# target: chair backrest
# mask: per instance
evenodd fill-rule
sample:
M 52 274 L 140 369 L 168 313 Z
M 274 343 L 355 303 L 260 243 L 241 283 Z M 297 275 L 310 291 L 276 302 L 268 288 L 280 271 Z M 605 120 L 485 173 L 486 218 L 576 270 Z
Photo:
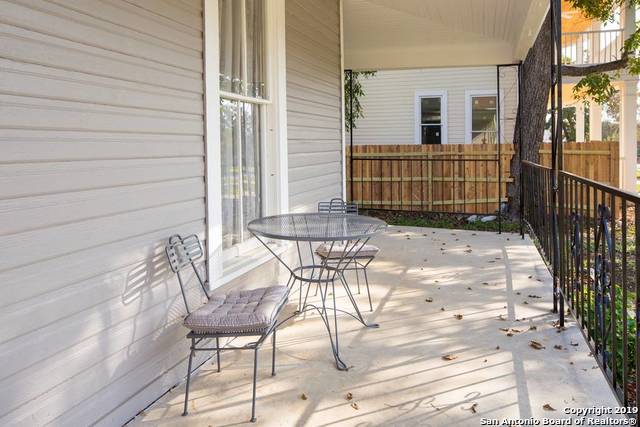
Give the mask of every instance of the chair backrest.
M 197 235 L 190 235 L 184 238 L 177 234 L 170 237 L 166 246 L 165 250 L 170 268 L 177 275 L 186 309 L 189 314 L 190 312 L 186 296 L 185 285 L 180 273 L 185 269 L 192 268 L 207 299 L 209 299 L 209 294 L 206 288 L 206 283 L 202 278 L 196 267 L 195 262 L 204 256 L 203 248 Z
M 318 212 L 323 213 L 334 213 L 349 214 L 358 215 L 358 208 L 357 204 L 353 203 L 346 203 L 343 199 L 339 198 L 334 198 L 329 201 L 322 201 L 318 203 Z

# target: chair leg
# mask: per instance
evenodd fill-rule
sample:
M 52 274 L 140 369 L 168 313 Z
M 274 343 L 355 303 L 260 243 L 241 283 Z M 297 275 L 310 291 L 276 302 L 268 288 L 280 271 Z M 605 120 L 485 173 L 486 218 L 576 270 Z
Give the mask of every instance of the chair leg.
M 188 415 L 188 399 L 189 395 L 190 381 L 192 365 L 192 360 L 195 352 L 193 348 L 194 348 L 194 341 L 192 338 L 192 345 L 189 358 L 188 366 L 188 370 L 186 386 L 183 413 L 182 415 L 184 416 Z
M 276 330 L 274 329 L 272 336 L 273 347 L 272 350 L 272 376 L 276 375 L 275 367 L 276 355 Z
M 252 404 L 251 422 L 256 422 L 255 412 L 256 396 L 257 369 L 258 359 L 258 347 L 256 347 L 254 351 L 254 366 L 253 381 Z
M 360 287 L 359 273 L 358 268 L 358 264 L 357 260 L 354 259 L 353 261 L 355 268 L 356 277 L 357 283 L 357 293 L 359 296 L 361 292 Z
M 369 303 L 371 312 L 373 311 L 372 306 L 372 301 L 370 291 L 368 278 L 367 273 L 367 268 L 365 267 L 364 266 L 363 271 L 365 279 L 365 282 L 367 290 Z
M 216 343 L 217 353 L 216 358 L 217 356 L 217 372 L 221 372 L 220 355 L 220 351 L 219 338 L 216 338 Z

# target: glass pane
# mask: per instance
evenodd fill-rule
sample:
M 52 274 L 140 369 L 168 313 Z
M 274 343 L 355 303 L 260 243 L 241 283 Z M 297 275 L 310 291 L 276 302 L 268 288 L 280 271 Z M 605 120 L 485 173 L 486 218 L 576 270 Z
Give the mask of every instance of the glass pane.
M 261 216 L 261 158 L 260 135 L 260 121 L 259 106 L 253 104 L 243 103 L 242 164 L 242 196 L 243 212 L 243 229 L 246 229 L 248 222 Z
M 221 130 L 222 219 L 223 248 L 227 248 L 248 239 L 250 236 L 246 229 L 248 222 L 262 215 L 261 188 L 260 109 L 258 105 L 229 100 L 221 99 Z
M 485 144 L 490 143 L 492 144 L 497 142 L 497 131 L 488 131 L 484 132 L 480 131 L 472 131 L 472 144 Z
M 241 207 L 240 202 L 241 186 L 240 152 L 239 147 L 240 125 L 238 102 L 221 99 L 221 120 L 220 129 L 222 189 L 222 224 L 223 248 L 227 248 L 241 241 L 240 223 L 241 219 Z
M 219 0 L 220 62 L 220 89 L 226 91 L 254 97 L 265 98 L 265 81 L 264 58 L 265 27 L 264 23 L 265 15 L 264 0 Z M 243 37 L 243 27 L 245 32 Z
M 496 143 L 497 116 L 496 111 L 496 96 L 478 96 L 476 97 L 472 97 L 472 143 Z
M 422 125 L 421 128 L 421 144 L 441 144 L 441 125 Z
M 423 97 L 421 100 L 421 124 L 441 124 L 441 97 L 433 97 L 429 98 Z
M 264 0 L 246 0 L 247 56 L 247 96 L 265 98 L 264 65 Z
M 242 94 L 244 90 L 242 83 L 242 68 L 244 65 L 242 61 L 242 40 L 241 31 L 242 25 L 241 2 L 234 0 L 220 0 L 218 4 L 219 6 L 219 23 L 220 63 L 220 90 Z

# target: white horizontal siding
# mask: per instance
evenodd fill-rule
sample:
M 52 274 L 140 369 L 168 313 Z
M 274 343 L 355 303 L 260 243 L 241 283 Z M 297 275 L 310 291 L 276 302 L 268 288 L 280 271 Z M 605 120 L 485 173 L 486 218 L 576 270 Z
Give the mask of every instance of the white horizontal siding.
M 378 71 L 374 78 L 360 78 L 365 95 L 360 99 L 363 110 L 364 117 L 357 120 L 353 138 L 354 144 L 415 144 L 415 100 L 416 92 L 425 91 L 445 91 L 447 96 L 448 144 L 465 144 L 465 100 L 467 91 L 481 90 L 496 91 L 496 67 L 475 67 L 473 68 L 444 68 Z M 515 76 L 514 70 L 504 69 L 500 84 L 503 101 L 503 142 L 512 142 L 515 117 L 517 106 L 517 82 Z
M 342 168 L 341 70 L 339 1 L 333 0 L 320 2 L 309 0 L 286 0 L 287 99 L 288 146 L 290 210 L 306 211 L 315 209 L 318 201 L 341 196 Z
M 0 1 L 0 161 L 0 294 L 0 423 L 4 425 L 121 425 L 185 375 L 188 350 L 181 321 L 185 309 L 177 283 L 165 264 L 163 247 L 167 237 L 174 233 L 204 233 L 205 216 L 202 33 L 202 10 L 200 0 L 154 1 L 21 0 L 17 2 Z M 188 298 L 198 299 L 193 281 Z

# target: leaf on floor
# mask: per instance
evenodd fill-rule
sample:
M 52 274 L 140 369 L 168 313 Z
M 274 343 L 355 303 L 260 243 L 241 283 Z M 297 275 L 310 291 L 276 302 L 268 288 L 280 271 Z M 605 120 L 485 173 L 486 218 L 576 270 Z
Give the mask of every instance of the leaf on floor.
M 477 413 L 477 409 L 476 409 L 478 405 L 477 403 L 473 403 L 468 409 L 469 410 L 473 413 Z
M 533 348 L 537 350 L 545 349 L 546 347 L 538 341 L 532 340 L 529 342 L 529 345 Z
M 441 311 L 445 311 L 445 307 L 441 307 L 440 311 L 441 309 Z
M 579 343 L 577 342 L 572 341 L 571 340 L 570 345 L 576 347 L 574 346 L 579 346 Z
M 428 297 L 424 299 L 426 300 L 425 301 L 429 303 L 433 302 L 433 298 L 432 297 Z
M 509 328 L 499 328 L 500 331 L 507 332 L 509 331 Z
M 472 290 L 472 287 L 467 287 L 467 290 Z
M 304 393 L 303 392 L 300 396 L 301 400 L 307 400 L 308 398 L 306 394 Z
M 544 404 L 542 408 L 547 411 L 556 411 L 556 409 L 552 407 L 549 403 L 545 403 L 547 404 Z
M 348 392 L 345 397 L 347 399 L 345 400 L 351 401 L 353 398 L 353 394 L 350 392 Z
M 561 350 L 563 350 L 563 346 L 558 344 L 556 345 L 554 345 L 554 349 Z
M 463 315 L 461 314 L 455 314 L 454 316 L 457 320 L 461 320 L 463 319 Z
M 459 357 L 453 354 L 448 354 L 441 357 L 443 358 L 441 359 L 449 361 L 454 360 L 458 358 Z
M 508 337 L 512 337 L 514 334 L 511 332 L 509 332 L 505 335 Z
M 501 314 L 498 316 L 498 320 L 505 321 L 507 320 L 504 314 Z
M 500 346 L 498 346 L 500 345 L 496 346 L 495 350 L 500 350 Z
M 528 305 L 529 303 L 527 301 L 523 301 L 524 306 L 525 305 Z
M 356 402 L 352 402 L 350 406 L 354 409 L 357 410 L 359 410 L 359 407 L 357 403 Z
M 529 328 L 529 330 L 537 330 L 537 326 L 535 325 L 531 325 Z
M 528 297 L 530 298 L 534 298 L 539 299 L 543 297 L 533 294 L 529 294 Z

